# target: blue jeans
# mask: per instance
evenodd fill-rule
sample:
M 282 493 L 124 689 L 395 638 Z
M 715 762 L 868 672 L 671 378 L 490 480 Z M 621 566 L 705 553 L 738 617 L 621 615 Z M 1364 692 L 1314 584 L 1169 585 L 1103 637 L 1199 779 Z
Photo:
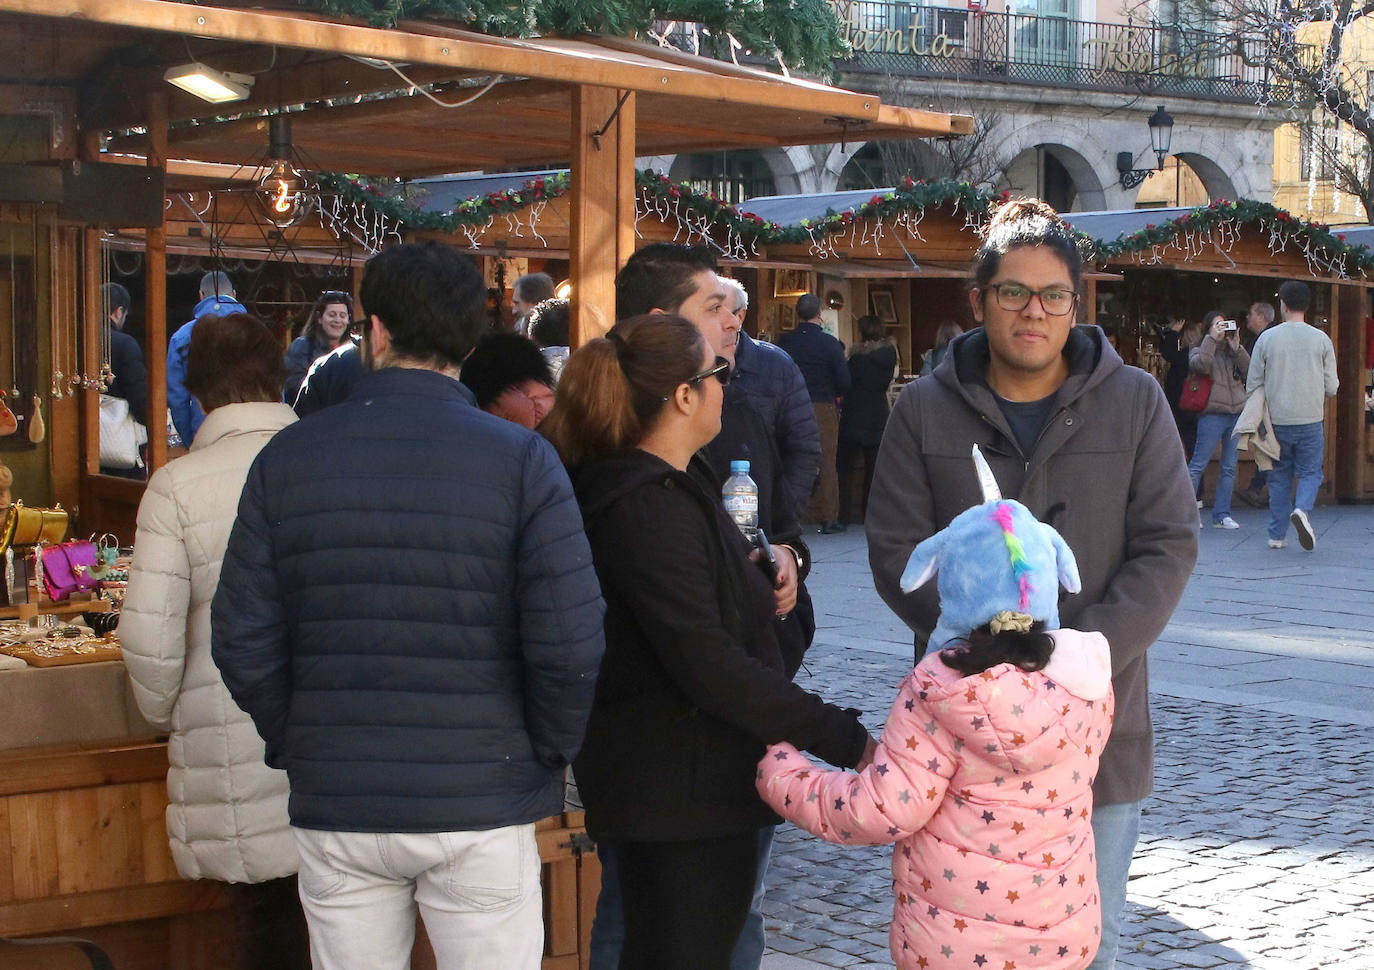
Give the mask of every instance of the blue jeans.
M 754 890 L 749 913 L 731 957 L 730 970 L 759 970 L 766 945 L 764 918 L 761 908 L 765 890 L 765 881 L 776 826 L 767 826 L 759 830 L 759 857 Z
M 1280 457 L 1269 474 L 1269 496 L 1270 518 L 1268 533 L 1270 539 L 1280 540 L 1285 537 L 1290 526 L 1290 517 L 1295 507 L 1309 513 L 1314 506 L 1319 488 L 1323 481 L 1324 431 L 1322 421 L 1303 425 L 1274 425 L 1275 436 L 1280 447 Z M 1296 477 L 1296 497 L 1293 488 Z
M 617 970 L 625 936 L 625 928 L 618 865 L 614 843 L 599 843 L 597 849 L 602 866 L 602 881 L 591 934 L 588 970 Z M 759 860 L 754 892 L 749 914 L 731 958 L 731 970 L 758 970 L 765 950 L 764 922 L 761 907 L 764 891 L 764 880 L 776 827 L 769 826 L 759 830 Z
M 1119 948 L 1129 871 L 1139 832 L 1141 802 L 1131 802 L 1097 806 L 1093 809 L 1092 824 L 1096 846 L 1097 870 L 1102 916 L 1102 934 L 1098 952 L 1087 970 L 1113 970 Z
M 602 842 L 597 844 L 597 851 L 602 867 L 601 889 L 597 901 L 589 948 L 589 970 L 617 970 L 624 942 L 625 928 L 622 906 L 618 864 L 614 843 Z
M 1189 465 L 1194 491 L 1197 492 L 1207 465 L 1218 443 L 1222 446 L 1220 470 L 1212 512 L 1214 522 L 1220 522 L 1231 514 L 1231 502 L 1237 468 L 1238 440 L 1232 434 L 1239 414 L 1204 414 L 1198 418 L 1195 447 Z

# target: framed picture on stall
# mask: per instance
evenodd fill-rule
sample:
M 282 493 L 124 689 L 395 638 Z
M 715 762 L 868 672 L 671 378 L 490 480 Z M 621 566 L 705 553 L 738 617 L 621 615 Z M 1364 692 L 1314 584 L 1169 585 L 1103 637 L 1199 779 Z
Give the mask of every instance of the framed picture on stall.
M 875 315 L 885 324 L 894 324 L 899 323 L 892 291 L 886 288 L 870 289 L 869 298 Z
M 774 296 L 799 296 L 810 292 L 811 284 L 809 270 L 787 269 L 779 269 L 774 271 Z

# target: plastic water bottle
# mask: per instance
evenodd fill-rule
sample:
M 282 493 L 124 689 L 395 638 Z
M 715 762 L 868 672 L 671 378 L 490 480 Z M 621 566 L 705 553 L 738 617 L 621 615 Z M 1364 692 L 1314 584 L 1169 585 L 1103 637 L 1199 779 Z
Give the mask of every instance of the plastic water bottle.
M 746 538 L 751 543 L 756 542 L 759 525 L 759 495 L 758 486 L 749 476 L 750 462 L 746 460 L 733 460 L 730 465 L 731 475 L 722 488 L 723 503 L 727 512 Z

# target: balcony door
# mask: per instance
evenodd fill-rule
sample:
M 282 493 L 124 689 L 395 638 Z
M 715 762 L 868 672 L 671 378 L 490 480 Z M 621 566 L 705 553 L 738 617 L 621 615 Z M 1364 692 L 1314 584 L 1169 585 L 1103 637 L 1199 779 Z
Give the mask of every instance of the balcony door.
M 1050 67 L 1070 66 L 1075 62 L 1074 33 L 1071 22 L 1076 16 L 1077 0 L 1020 0 L 1015 6 L 1014 31 L 1017 61 L 1027 65 L 1044 65 Z

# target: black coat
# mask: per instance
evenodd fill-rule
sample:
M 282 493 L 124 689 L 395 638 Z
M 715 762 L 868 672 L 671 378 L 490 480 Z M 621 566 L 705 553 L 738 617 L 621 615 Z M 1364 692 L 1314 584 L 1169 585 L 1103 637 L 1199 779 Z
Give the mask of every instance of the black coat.
M 293 408 L 299 417 L 303 418 L 324 408 L 346 400 L 365 373 L 360 345 L 355 339 L 348 339 L 335 350 L 311 364 L 293 404 Z
M 670 841 L 747 832 L 778 821 L 754 791 L 755 770 L 766 743 L 787 740 L 841 766 L 853 766 L 862 755 L 867 737 L 856 712 L 832 706 L 789 682 L 774 629 L 772 589 L 760 569 L 745 560 L 749 547 L 726 514 L 699 458 L 687 474 L 645 452 L 635 451 L 623 457 L 590 464 L 573 474 L 606 604 L 606 649 L 584 745 L 574 766 L 592 835 L 603 840 Z
M 115 375 L 107 390 L 110 395 L 128 400 L 131 415 L 138 423 L 147 425 L 148 386 L 146 365 L 142 351 L 134 337 L 117 329 L 110 328 L 110 345 L 111 367 Z
M 581 519 L 565 472 L 548 442 L 523 428 L 478 410 L 467 387 L 441 373 L 410 368 L 387 368 L 364 376 L 349 399 L 284 429 L 263 448 L 248 474 L 212 607 L 212 655 L 231 693 L 265 739 L 268 764 L 288 771 L 292 824 L 326 830 L 397 832 L 480 830 L 538 820 L 563 809 L 564 770 L 581 743 L 603 645 L 603 608 Z
M 715 495 L 719 493 L 730 473 L 730 463 L 735 460 L 750 460 L 750 476 L 759 488 L 759 523 L 772 544 L 786 544 L 798 550 L 804 561 L 800 572 L 797 603 L 785 620 L 779 622 L 777 632 L 788 676 L 795 676 L 810 645 L 815 632 L 814 607 L 804 581 L 811 567 L 809 550 L 801 536 L 801 529 L 788 494 L 788 484 L 773 433 L 756 407 L 752 395 L 733 382 L 726 387 L 722 415 L 722 430 L 703 451 L 715 478 Z
M 890 342 L 878 342 L 859 345 L 847 361 L 852 380 L 840 417 L 838 439 L 863 447 L 877 447 L 880 443 L 890 410 L 887 395 L 897 363 L 897 352 Z

